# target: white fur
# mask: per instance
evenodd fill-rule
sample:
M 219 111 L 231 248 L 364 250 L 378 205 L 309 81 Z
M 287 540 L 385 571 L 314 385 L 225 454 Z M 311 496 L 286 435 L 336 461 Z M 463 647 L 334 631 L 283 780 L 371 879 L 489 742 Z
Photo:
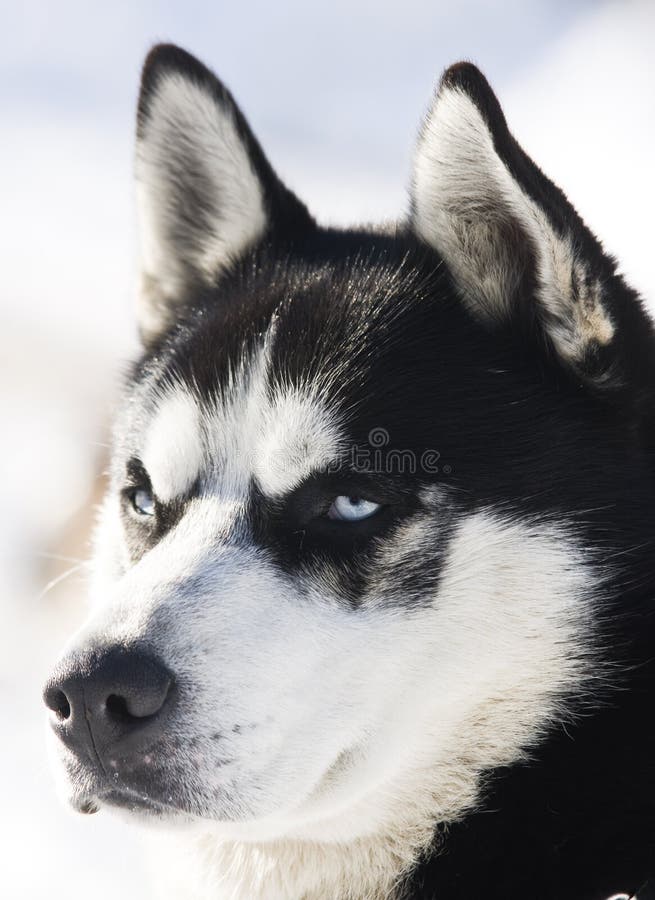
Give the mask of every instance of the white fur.
M 169 538 L 125 577 L 99 627 L 113 640 L 153 637 L 152 618 L 167 609 L 186 625 L 170 634 L 160 649 L 169 663 L 202 686 L 202 695 L 180 729 L 200 741 L 189 761 L 196 789 L 206 797 L 212 785 L 236 787 L 247 821 L 202 826 L 175 841 L 197 856 L 191 867 L 200 881 L 190 889 L 189 897 L 273 898 L 382 896 L 430 838 L 436 823 L 452 821 L 475 804 L 481 770 L 519 760 L 545 727 L 565 715 L 560 702 L 566 689 L 587 690 L 585 659 L 580 648 L 589 646 L 587 625 L 592 586 L 570 537 L 559 528 L 513 523 L 487 511 L 463 520 L 452 543 L 438 596 L 422 609 L 393 608 L 394 583 L 385 582 L 383 558 L 379 580 L 356 615 L 324 590 L 300 602 L 293 588 L 247 550 L 226 547 L 211 554 L 212 536 L 225 530 L 233 509 L 208 503 L 190 515 L 183 532 Z M 153 588 L 200 568 L 206 574 L 206 594 L 188 600 Z M 234 766 L 214 770 L 210 744 L 201 742 L 208 728 L 226 730 Z M 397 565 L 399 555 L 414 556 L 418 546 L 404 536 L 388 551 Z M 255 725 L 235 737 L 229 727 L 236 723 Z M 206 814 L 234 815 L 218 806 Z
M 198 405 L 188 391 L 178 386 L 163 397 L 152 422 L 146 432 L 146 441 L 140 457 L 149 475 L 155 495 L 164 503 L 183 496 L 189 490 L 200 473 L 204 455 L 204 445 Z
M 327 409 L 310 390 L 286 389 L 279 387 L 272 399 L 262 404 L 259 437 L 256 443 L 252 461 L 254 474 L 262 490 L 270 496 L 281 497 L 303 481 L 312 472 L 323 470 L 336 459 L 343 444 L 343 437 L 341 429 Z
M 211 284 L 220 270 L 228 266 L 263 234 L 267 223 L 262 188 L 236 126 L 233 109 L 226 103 L 219 103 L 203 86 L 172 70 L 159 76 L 137 147 L 136 173 L 142 268 L 140 317 L 143 330 L 149 335 L 155 334 L 170 320 L 169 306 L 185 299 L 190 281 Z
M 158 758 L 153 761 L 177 802 L 187 809 L 173 843 L 189 865 L 181 882 L 182 862 L 168 848 L 158 867 L 169 861 L 177 878 L 163 877 L 162 896 L 234 900 L 297 900 L 382 898 L 392 895 L 395 882 L 433 839 L 435 829 L 458 819 L 476 804 L 484 771 L 523 759 L 549 727 L 557 727 L 570 715 L 566 698 L 593 691 L 592 672 L 602 677 L 594 660 L 590 608 L 601 581 L 567 529 L 547 522 L 519 521 L 490 508 L 466 515 L 442 539 L 439 522 L 456 514 L 442 491 L 425 494 L 421 511 L 377 547 L 375 575 L 355 609 L 340 596 L 338 570 L 323 565 L 287 576 L 242 525 L 253 479 L 269 497 L 279 498 L 344 450 L 344 425 L 322 401 L 320 386 L 290 387 L 271 378 L 268 337 L 252 358 L 244 358 L 211 404 L 175 383 L 153 398 L 153 416 L 143 429 L 139 450 L 160 498 L 171 500 L 197 481 L 201 488 L 178 523 L 134 565 L 127 565 L 115 496 L 108 497 L 98 538 L 95 612 L 73 645 L 147 643 L 187 689 Z M 470 303 L 481 301 L 482 255 L 492 277 L 483 297 L 494 315 L 507 296 L 497 289 L 501 274 L 484 231 L 473 231 L 474 250 L 470 272 L 462 261 L 457 222 L 438 206 L 427 167 L 419 170 L 417 220 L 425 235 L 442 234 Z M 471 184 L 484 175 L 495 203 L 500 183 L 502 201 L 539 233 L 540 221 L 514 190 L 496 157 L 483 152 Z M 430 563 L 436 541 L 448 539 L 438 587 L 398 591 L 398 573 Z M 467 119 L 472 130 L 466 152 L 453 140 L 447 150 L 460 164 L 468 152 L 476 162 L 486 138 L 467 99 L 455 96 L 445 109 Z M 566 253 L 541 234 L 544 282 L 555 285 L 557 265 L 567 266 Z M 79 804 L 93 789 L 83 770 L 63 754 L 72 801 Z M 459 179 L 437 183 L 452 212 L 462 200 L 463 167 Z M 423 154 L 433 172 L 435 144 Z M 107 762 L 120 780 L 120 758 Z
M 606 345 L 614 337 L 614 326 L 603 304 L 601 285 L 595 282 L 585 286 L 586 269 L 584 261 L 576 258 L 570 240 L 557 234 L 543 211 L 515 180 L 495 150 L 491 133 L 476 105 L 463 90 L 453 87 L 442 87 L 427 118 L 416 153 L 414 176 L 414 226 L 418 234 L 442 254 L 462 291 L 463 298 L 475 313 L 487 319 L 504 318 L 510 313 L 521 272 L 521 259 L 516 256 L 516 241 L 507 240 L 510 230 L 519 235 L 519 243 L 528 239 L 536 251 L 540 301 L 553 319 L 549 333 L 564 360 L 574 363 L 583 358 L 590 341 Z M 581 290 L 576 299 L 572 287 L 574 277 Z
M 202 477 L 205 487 L 231 502 L 243 503 L 247 498 L 253 478 L 265 495 L 280 498 L 313 472 L 322 470 L 337 459 L 344 444 L 342 429 L 315 391 L 309 385 L 304 389 L 277 384 L 271 395 L 266 389 L 269 375 L 267 343 L 254 356 L 245 361 L 233 375 L 230 389 L 213 404 L 200 407 L 189 388 L 177 384 L 155 400 L 156 406 L 150 422 L 145 428 L 140 455 L 158 498 L 165 502 L 184 495 L 197 478 Z
M 443 498 L 432 496 L 433 510 L 415 518 L 379 551 L 377 575 L 356 611 L 343 601 L 329 575 L 309 572 L 288 578 L 275 567 L 265 551 L 249 544 L 238 524 L 252 471 L 244 461 L 254 445 L 280 447 L 290 435 L 290 485 L 307 470 L 305 459 L 293 470 L 304 437 L 308 447 L 322 412 L 306 397 L 263 405 L 264 351 L 258 363 L 235 374 L 232 388 L 213 410 L 203 409 L 203 426 L 211 452 L 200 473 L 211 490 L 192 502 L 178 525 L 118 580 L 112 570 L 97 586 L 102 593 L 98 609 L 75 643 L 146 641 L 184 683 L 194 685 L 193 701 L 182 705 L 170 733 L 181 745 L 162 753 L 161 769 L 183 762 L 186 775 L 174 774 L 176 795 L 188 798 L 198 818 L 194 828 L 174 839 L 192 861 L 188 896 L 257 900 L 386 896 L 398 876 L 430 841 L 436 824 L 454 820 L 476 803 L 481 771 L 520 759 L 546 727 L 565 718 L 564 693 L 586 690 L 589 608 L 594 580 L 567 530 L 549 525 L 514 521 L 487 510 L 461 520 L 450 543 L 437 595 L 397 596 L 396 571 L 430 554 Z M 97 560 L 115 555 L 114 506 L 110 497 Z M 153 442 L 161 416 L 190 407 L 173 394 L 145 441 Z M 78 801 L 88 786 L 73 770 L 73 796 Z M 338 434 L 337 423 L 327 416 L 318 432 Z M 290 410 L 292 426 L 279 430 L 281 408 Z M 190 472 L 183 452 L 179 484 Z
M 601 579 L 566 526 L 521 520 L 488 508 L 454 519 L 444 492 L 425 494 L 422 510 L 375 546 L 375 573 L 355 609 L 341 594 L 338 568 L 317 563 L 286 575 L 271 552 L 255 543 L 243 523 L 254 480 L 266 496 L 279 499 L 344 450 L 345 425 L 323 401 L 320 385 L 291 386 L 271 378 L 267 339 L 260 349 L 236 367 L 221 395 L 209 401 L 175 382 L 156 395 L 145 381 L 139 388 L 154 408 L 150 422 L 129 421 L 127 440 L 142 457 L 160 500 L 172 501 L 196 482 L 200 487 L 174 526 L 133 565 L 128 556 L 116 494 L 107 497 L 97 540 L 94 614 L 69 647 L 146 644 L 175 675 L 178 701 L 162 744 L 141 759 L 170 791 L 168 817 L 181 826 L 173 842 L 189 863 L 188 877 L 181 877 L 179 856 L 165 852 L 177 876 L 163 881 L 168 896 L 232 900 L 304 900 L 388 898 L 398 878 L 441 830 L 476 805 L 484 771 L 524 759 L 548 728 L 558 727 L 569 717 L 568 697 L 593 691 L 592 677 L 600 677 L 589 622 Z M 235 126 L 233 110 L 178 73 L 163 73 L 151 98 L 138 149 L 137 169 L 143 244 L 143 330 L 153 336 L 171 320 L 171 305 L 185 300 L 190 283 L 207 283 L 265 231 L 263 192 Z M 539 251 L 540 300 L 557 321 L 554 337 L 564 355 L 578 354 L 580 339 L 611 340 L 612 327 L 602 308 L 600 288 L 592 285 L 580 310 L 570 310 L 571 278 L 578 261 L 499 160 L 481 115 L 462 91 L 444 90 L 429 118 L 416 160 L 415 228 L 443 253 L 469 305 L 485 317 L 504 315 L 518 273 L 499 236 L 516 222 Z M 95 791 L 92 776 L 60 746 L 69 797 L 77 806 Z M 431 566 L 436 542 L 444 540 L 441 576 L 399 588 L 399 574 Z M 131 773 L 119 755 L 105 761 L 120 785 Z M 188 192 L 204 202 L 188 216 Z

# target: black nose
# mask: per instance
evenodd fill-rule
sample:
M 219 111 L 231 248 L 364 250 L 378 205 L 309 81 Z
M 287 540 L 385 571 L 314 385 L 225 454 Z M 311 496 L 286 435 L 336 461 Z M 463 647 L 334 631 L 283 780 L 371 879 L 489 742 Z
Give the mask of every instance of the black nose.
M 44 701 L 53 714 L 52 723 L 54 729 L 65 743 L 79 754 L 87 754 L 94 762 L 99 760 L 103 768 L 115 762 L 116 757 L 124 760 L 132 757 L 154 743 L 161 735 L 171 701 L 173 678 L 160 661 L 142 650 L 116 647 L 101 652 L 74 656 L 64 662 L 49 681 L 44 690 Z

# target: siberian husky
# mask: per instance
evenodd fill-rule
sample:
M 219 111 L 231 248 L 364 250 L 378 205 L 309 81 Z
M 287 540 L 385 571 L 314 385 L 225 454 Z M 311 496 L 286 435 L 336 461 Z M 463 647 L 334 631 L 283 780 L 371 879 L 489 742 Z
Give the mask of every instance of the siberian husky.
M 277 177 L 230 93 L 205 66 L 179 48 L 156 46 L 145 63 L 138 112 L 136 170 L 142 256 L 138 318 L 144 351 L 128 379 L 112 457 L 112 482 L 98 525 L 92 616 L 61 658 L 45 690 L 61 782 L 73 806 L 84 813 L 110 807 L 170 827 L 186 861 L 188 896 L 235 900 L 371 898 L 602 900 L 617 892 L 633 895 L 655 875 L 655 565 L 655 334 L 639 299 L 567 200 L 519 147 L 484 76 L 467 62 L 444 73 L 417 139 L 407 214 L 393 228 L 324 229 Z

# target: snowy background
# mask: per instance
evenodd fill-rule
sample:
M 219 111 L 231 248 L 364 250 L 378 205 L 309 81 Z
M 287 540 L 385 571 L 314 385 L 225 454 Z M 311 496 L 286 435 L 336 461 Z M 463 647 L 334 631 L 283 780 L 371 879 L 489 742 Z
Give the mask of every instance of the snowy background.
M 63 639 L 84 614 L 84 567 L 45 590 L 86 555 L 93 505 L 98 498 L 113 396 L 121 363 L 135 348 L 131 311 L 135 252 L 131 175 L 133 122 L 140 64 L 151 43 L 174 40 L 210 64 L 234 91 L 279 173 L 325 222 L 392 217 L 404 209 L 411 145 L 435 78 L 447 64 L 465 57 L 483 68 L 502 99 L 512 129 L 529 153 L 565 190 L 644 296 L 655 299 L 655 259 L 651 221 L 655 200 L 653 168 L 655 126 L 655 2 L 547 0 L 420 0 L 233 2 L 34 2 L 0 2 L 0 491 L 0 769 L 3 779 L 0 812 L 0 895 L 4 898 L 150 898 L 138 832 L 106 816 L 76 817 L 59 806 L 46 765 L 40 686 Z

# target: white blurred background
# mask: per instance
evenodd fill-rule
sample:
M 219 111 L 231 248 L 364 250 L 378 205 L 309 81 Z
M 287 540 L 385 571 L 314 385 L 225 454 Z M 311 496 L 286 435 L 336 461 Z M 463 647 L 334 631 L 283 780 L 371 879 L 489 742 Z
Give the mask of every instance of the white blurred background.
M 108 427 L 121 364 L 136 348 L 131 314 L 135 245 L 131 171 L 134 110 L 141 62 L 152 42 L 176 41 L 212 66 L 234 91 L 277 170 L 322 220 L 337 223 L 393 217 L 404 210 L 411 146 L 435 78 L 446 65 L 463 57 L 478 63 L 497 90 L 515 135 L 546 172 L 562 186 L 644 296 L 655 300 L 655 256 L 653 249 L 655 102 L 655 0 L 596 2 L 589 0 L 422 0 L 231 2 L 112 2 L 27 0 L 21 4 L 0 0 L 0 18 L 0 650 L 0 896 L 4 898 L 150 898 L 137 831 L 107 816 L 76 817 L 58 805 L 47 767 L 40 685 L 61 644 L 84 612 L 84 561 L 105 458 Z

